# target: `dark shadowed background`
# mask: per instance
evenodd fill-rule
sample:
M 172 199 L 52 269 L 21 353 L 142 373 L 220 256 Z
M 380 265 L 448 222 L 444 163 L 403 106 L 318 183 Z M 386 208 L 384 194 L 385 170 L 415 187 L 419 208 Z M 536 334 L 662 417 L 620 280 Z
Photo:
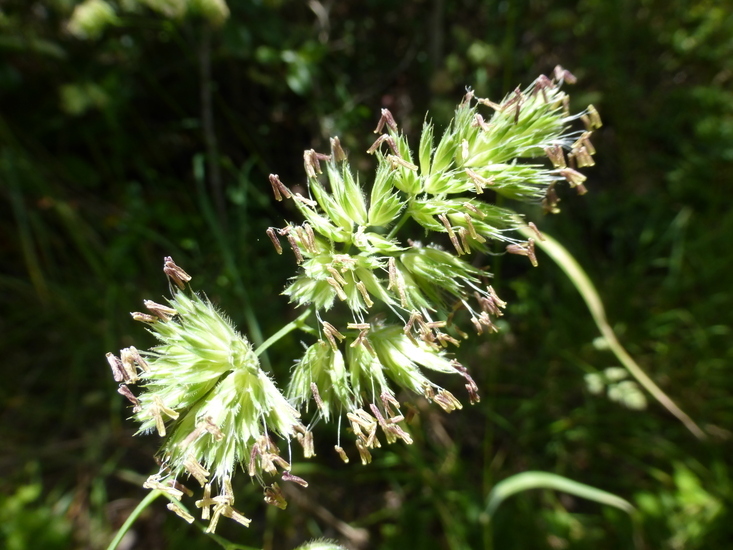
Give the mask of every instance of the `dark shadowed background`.
M 485 0 L 309 0 L 228 0 L 230 15 L 167 16 L 160 6 L 187 4 L 182 0 L 119 0 L 113 22 L 83 36 L 69 26 L 76 0 L 0 0 L 0 459 L 0 546 L 10 549 L 104 549 L 114 532 L 146 493 L 140 484 L 155 468 L 156 437 L 133 437 L 135 430 L 103 355 L 132 344 L 145 349 L 152 339 L 127 313 L 166 293 L 161 258 L 171 254 L 254 341 L 270 335 L 296 315 L 280 293 L 295 267 L 291 257 L 276 255 L 263 231 L 297 216 L 291 205 L 273 202 L 267 177 L 272 171 L 288 182 L 304 181 L 302 150 L 327 150 L 328 136 L 339 135 L 355 166 L 369 175 L 375 164 L 366 153 L 380 109 L 387 106 L 414 143 L 427 110 L 443 129 L 467 86 L 494 101 L 561 63 L 579 78 L 569 91 L 576 111 L 593 102 L 605 123 L 594 136 L 597 166 L 587 171 L 589 194 L 562 193 L 561 214 L 545 217 L 539 207 L 523 212 L 570 250 L 595 281 L 620 340 L 657 384 L 710 435 L 701 443 L 649 396 L 643 410 L 626 407 L 609 382 L 595 395 L 588 381 L 619 363 L 604 346 L 581 298 L 560 269 L 542 254 L 535 270 L 519 257 L 493 258 L 496 289 L 510 304 L 500 333 L 461 347 L 461 361 L 470 366 L 483 395 L 482 403 L 447 416 L 435 407 L 422 410 L 413 445 L 383 447 L 369 467 L 341 463 L 330 448 L 331 428 L 318 426 L 315 458 L 303 467 L 311 486 L 293 497 L 286 512 L 266 506 L 246 475 L 237 478 L 237 507 L 254 520 L 250 528 L 221 523 L 220 535 L 258 549 L 290 549 L 315 536 L 333 537 L 350 547 L 389 549 L 632 549 L 633 524 L 625 513 L 556 492 L 532 491 L 505 502 L 489 525 L 481 519 L 486 497 L 495 483 L 525 469 L 553 472 L 622 496 L 637 506 L 636 547 L 654 549 L 725 548 L 733 538 L 731 325 L 733 265 L 733 2 L 729 0 Z M 134 525 L 128 548 L 217 548 L 218 544 L 154 503 Z M 281 385 L 300 350 L 295 337 L 270 350 L 270 365 Z

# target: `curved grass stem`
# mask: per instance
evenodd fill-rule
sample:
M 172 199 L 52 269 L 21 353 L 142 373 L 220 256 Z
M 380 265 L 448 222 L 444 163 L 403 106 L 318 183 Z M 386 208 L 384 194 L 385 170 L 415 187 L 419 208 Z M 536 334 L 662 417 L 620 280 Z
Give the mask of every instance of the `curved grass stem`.
M 638 382 L 644 388 L 673 415 L 678 418 L 693 435 L 702 440 L 707 438 L 705 432 L 683 411 L 676 404 L 642 369 L 621 345 L 607 320 L 604 307 L 598 292 L 588 276 L 571 254 L 559 243 L 544 233 L 544 240 L 536 240 L 535 244 L 546 252 L 566 274 L 584 299 L 598 328 L 605 339 L 610 349 L 621 363 Z M 527 226 L 519 227 L 519 232 L 529 238 L 533 238 L 537 235 Z

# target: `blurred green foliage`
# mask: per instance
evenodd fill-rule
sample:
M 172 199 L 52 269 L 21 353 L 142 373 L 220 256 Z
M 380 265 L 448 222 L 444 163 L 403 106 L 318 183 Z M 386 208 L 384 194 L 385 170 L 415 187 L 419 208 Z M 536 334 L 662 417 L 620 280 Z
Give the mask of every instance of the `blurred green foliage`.
M 166 291 L 159 264 L 171 254 L 256 342 L 295 316 L 279 293 L 293 270 L 290 259 L 274 255 L 263 229 L 293 215 L 271 200 L 266 174 L 277 171 L 285 182 L 305 181 L 300 163 L 303 148 L 325 149 L 329 135 L 340 135 L 354 166 L 372 167 L 364 152 L 381 106 L 390 108 L 403 129 L 415 136 L 427 110 L 444 127 L 466 85 L 493 99 L 560 63 L 580 77 L 574 93 L 578 106 L 593 102 L 606 122 L 594 142 L 599 152 L 586 197 L 563 196 L 561 215 L 543 218 L 537 209 L 526 214 L 570 249 L 598 286 L 621 341 L 653 379 L 708 431 L 708 441 L 698 442 L 654 401 L 638 412 L 590 392 L 585 377 L 617 365 L 613 357 L 596 342 L 597 332 L 574 288 L 547 258 L 533 271 L 515 258 L 488 257 L 499 294 L 511 302 L 502 333 L 460 350 L 482 391 L 482 403 L 454 415 L 422 409 L 410 448 L 383 448 L 369 467 L 341 464 L 324 443 L 305 472 L 311 484 L 285 511 L 265 510 L 255 489 L 238 486 L 238 502 L 254 520 L 250 530 L 222 525 L 222 535 L 245 545 L 281 549 L 326 535 L 352 547 L 389 548 L 722 548 L 732 539 L 731 430 L 733 423 L 730 268 L 733 221 L 730 197 L 733 182 L 733 1 L 559 0 L 433 0 L 338 2 L 330 0 L 229 0 L 227 14 L 197 8 L 172 16 L 149 2 L 107 1 L 106 26 L 88 27 L 84 40 L 69 25 L 77 0 L 6 0 L 0 7 L 0 248 L 0 338 L 4 367 L 0 386 L 1 546 L 9 548 L 103 548 L 144 494 L 139 481 L 152 471 L 153 437 L 136 437 L 105 364 L 104 352 L 143 341 L 126 313 Z M 626 514 L 548 491 L 520 495 L 503 505 L 490 525 L 481 520 L 484 500 L 495 483 L 525 469 L 553 472 L 624 497 L 638 507 L 640 534 L 636 539 Z M 136 523 L 130 544 L 143 548 L 213 548 L 216 544 L 159 506 L 151 509 Z M 281 381 L 292 365 L 294 339 L 269 351 L 269 362 Z M 38 464 L 29 482 L 27 464 Z

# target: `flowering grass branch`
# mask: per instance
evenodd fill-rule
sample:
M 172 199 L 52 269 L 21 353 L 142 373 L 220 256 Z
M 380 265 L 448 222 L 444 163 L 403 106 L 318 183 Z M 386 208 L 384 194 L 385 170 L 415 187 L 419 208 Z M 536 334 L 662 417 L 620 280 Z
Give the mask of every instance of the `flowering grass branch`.
M 283 293 L 305 312 L 266 341 L 257 351 L 207 299 L 190 289 L 191 277 L 168 257 L 163 268 L 171 282 L 172 296 L 166 305 L 145 301 L 148 313 L 133 313 L 161 343 L 147 353 L 128 348 L 108 359 L 121 393 L 131 401 L 141 432 L 157 432 L 163 439 L 159 471 L 144 484 L 173 498 L 169 507 L 189 522 L 194 518 L 175 503 L 191 492 L 179 479 L 192 477 L 203 488 L 203 496 L 194 502 L 213 533 L 222 515 L 247 526 L 251 521 L 235 509 L 231 479 L 239 465 L 263 486 L 265 502 L 283 508 L 287 505 L 277 482 L 308 483 L 291 473 L 291 441 L 298 441 L 306 459 L 315 455 L 311 427 L 320 420 L 339 424 L 339 437 L 333 449 L 348 463 L 348 444 L 341 442 L 341 427 L 350 432 L 359 459 L 366 465 L 382 443 L 412 443 L 407 415 L 401 412 L 407 398 L 425 398 L 449 413 L 462 408 L 464 402 L 434 380 L 434 373 L 459 375 L 471 404 L 479 402 L 479 389 L 467 369 L 456 357 L 455 350 L 468 335 L 461 326 L 471 327 L 477 334 L 497 332 L 496 320 L 507 305 L 488 282 L 491 275 L 466 260 L 474 253 L 488 253 L 491 240 L 503 243 L 507 252 L 524 256 L 535 266 L 534 238 L 524 238 L 516 232 L 524 223 L 514 211 L 492 203 L 494 197 L 542 204 L 547 212 L 558 212 L 556 186 L 564 181 L 582 194 L 586 177 L 577 169 L 593 165 L 590 133 L 602 123 L 593 107 L 571 116 L 562 84 L 575 78 L 559 66 L 552 77 L 541 76 L 525 90 L 517 89 L 498 104 L 467 92 L 448 128 L 436 143 L 433 123 L 426 121 L 415 153 L 389 111 L 383 108 L 369 152 L 378 161 L 373 183 L 365 187 L 351 169 L 339 139 L 333 137 L 328 155 L 309 150 L 303 154 L 309 196 L 291 191 L 275 173 L 269 179 L 276 200 L 292 200 L 304 221 L 266 230 L 278 254 L 288 245 L 299 268 Z M 297 327 L 317 336 L 297 360 L 284 394 L 261 368 L 257 355 Z M 135 396 L 128 385 L 140 382 L 143 391 Z M 585 130 L 569 128 L 578 119 L 585 123 Z M 287 461 L 277 444 L 287 445 Z

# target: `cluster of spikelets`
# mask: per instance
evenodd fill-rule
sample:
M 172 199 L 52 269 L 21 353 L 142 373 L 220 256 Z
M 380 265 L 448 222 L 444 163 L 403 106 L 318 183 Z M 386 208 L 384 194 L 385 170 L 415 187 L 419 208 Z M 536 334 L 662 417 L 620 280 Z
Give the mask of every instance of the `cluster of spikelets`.
M 461 400 L 429 378 L 431 371 L 461 376 L 471 404 L 479 401 L 478 386 L 449 350 L 469 336 L 457 324 L 465 316 L 477 333 L 497 331 L 495 322 L 506 305 L 486 282 L 488 275 L 465 260 L 472 251 L 489 251 L 489 240 L 505 242 L 507 252 L 524 255 L 536 266 L 533 240 L 521 241 L 511 234 L 523 222 L 513 211 L 490 203 L 493 193 L 515 200 L 541 202 L 548 212 L 557 212 L 556 185 L 563 180 L 583 194 L 585 177 L 576 169 L 593 164 L 590 134 L 601 122 L 593 106 L 574 116 L 568 112 L 568 97 L 559 87 L 574 77 L 558 66 L 552 79 L 542 75 L 525 91 L 516 90 L 499 104 L 467 94 L 436 146 L 431 123 L 424 124 L 416 159 L 389 111 L 383 110 L 376 132 L 379 136 L 369 150 L 379 161 L 369 197 L 352 172 L 338 138 L 333 138 L 328 156 L 309 149 L 304 155 L 309 197 L 294 193 L 275 174 L 269 177 L 276 199 L 292 199 L 306 221 L 267 230 L 278 253 L 283 253 L 280 237 L 289 243 L 300 269 L 284 292 L 296 305 L 312 308 L 319 323 L 319 337 L 297 361 L 284 397 L 261 367 L 252 346 L 210 302 L 186 288 L 191 278 L 168 257 L 163 270 L 174 284 L 168 306 L 145 301 L 149 313 L 132 313 L 161 341 L 159 346 L 143 354 L 131 347 L 107 356 L 120 392 L 130 400 L 142 432 L 157 431 L 163 440 L 160 471 L 145 484 L 172 496 L 170 508 L 190 522 L 194 518 L 178 503 L 187 489 L 177 481 L 184 476 L 193 477 L 203 488 L 203 497 L 195 502 L 213 532 L 221 515 L 247 525 L 250 521 L 235 510 L 230 480 L 239 464 L 264 487 L 266 502 L 282 507 L 287 504 L 275 479 L 308 485 L 290 472 L 290 463 L 282 457 L 276 441 L 284 442 L 289 452 L 291 439 L 302 444 L 304 457 L 314 456 L 312 432 L 300 422 L 300 411 L 315 403 L 310 425 L 320 420 L 347 424 L 362 463 L 371 462 L 371 450 L 395 441 L 412 442 L 401 407 L 402 391 L 421 396 L 448 412 L 462 408 Z M 416 224 L 424 236 L 436 235 L 454 250 L 397 238 L 406 223 Z M 346 463 L 349 459 L 339 437 L 334 449 Z M 580 118 L 586 130 L 570 131 L 568 125 Z M 137 397 L 127 385 L 140 382 L 144 390 Z M 552 166 L 529 160 L 547 156 Z M 478 110 L 487 109 L 492 116 L 485 118 Z
M 299 306 L 312 306 L 319 314 L 322 338 L 307 349 L 295 368 L 286 395 L 299 409 L 314 400 L 317 418 L 345 417 L 356 438 L 356 445 L 363 463 L 371 461 L 369 449 L 380 446 L 379 431 L 389 443 L 399 439 L 410 442 L 394 387 L 423 396 L 450 413 L 463 405 L 454 395 L 428 378 L 429 371 L 462 375 L 471 404 L 479 401 L 478 388 L 464 366 L 450 356 L 447 350 L 469 336 L 455 323 L 456 311 L 463 308 L 477 333 L 497 331 L 495 321 L 506 305 L 485 281 L 488 275 L 465 260 L 472 251 L 487 251 L 490 240 L 504 241 L 508 252 L 527 256 L 535 266 L 534 240 L 519 241 L 511 233 L 523 222 L 514 211 L 491 204 L 492 192 L 513 200 L 542 202 L 547 211 L 557 212 L 556 184 L 563 180 L 583 194 L 585 177 L 576 168 L 593 165 L 590 132 L 601 123 L 595 108 L 570 116 L 567 96 L 559 87 L 574 77 L 558 66 L 552 79 L 542 75 L 525 91 L 516 90 L 499 104 L 467 94 L 457 109 L 451 125 L 435 145 L 433 124 L 425 122 L 416 157 L 389 111 L 385 109 L 374 133 L 380 134 L 367 152 L 375 155 L 379 165 L 368 197 L 352 172 L 338 138 L 333 138 L 328 156 L 309 149 L 303 155 L 310 196 L 292 193 L 275 174 L 269 177 L 276 199 L 291 198 L 306 221 L 267 230 L 278 253 L 282 253 L 281 237 L 287 240 L 301 269 L 284 292 Z M 398 238 L 398 230 L 411 221 L 425 237 L 441 232 L 454 251 Z M 345 304 L 352 319 L 343 327 L 323 318 L 339 301 Z M 586 131 L 569 132 L 568 125 L 580 117 L 585 123 Z M 553 168 L 523 160 L 547 156 Z M 487 107 L 492 116 L 487 120 L 478 110 Z M 347 461 L 339 442 L 335 449 Z M 392 312 L 389 323 L 382 314 Z M 324 171 L 328 184 L 320 181 Z
M 312 436 L 299 421 L 299 413 L 289 403 L 261 367 L 251 345 L 209 301 L 184 289 L 192 278 L 170 258 L 165 258 L 164 271 L 176 286 L 167 306 L 145 300 L 148 313 L 134 312 L 132 318 L 145 323 L 161 344 L 142 355 L 134 347 L 123 349 L 118 357 L 110 353 L 107 357 L 116 381 L 121 383 L 118 391 L 132 402 L 135 418 L 141 425 L 140 432 L 155 431 L 165 439 L 160 454 L 161 470 L 146 481 L 145 487 L 160 490 L 177 500 L 190 491 L 177 481 L 183 474 L 192 477 L 204 488 L 204 496 L 194 504 L 202 510 L 202 519 L 210 520 L 209 531 L 214 530 L 221 515 L 247 525 L 250 521 L 233 508 L 234 500 L 230 481 L 239 464 L 243 462 L 250 476 L 257 479 L 264 488 L 266 502 L 284 507 L 285 502 L 277 482 L 268 483 L 274 476 L 306 486 L 307 482 L 290 473 L 290 464 L 281 455 L 273 437 L 285 440 L 299 439 L 307 450 L 312 449 Z M 190 522 L 194 519 L 185 509 L 172 500 L 168 507 Z M 140 382 L 145 390 L 137 397 L 128 386 Z M 212 490 L 220 493 L 212 498 Z

